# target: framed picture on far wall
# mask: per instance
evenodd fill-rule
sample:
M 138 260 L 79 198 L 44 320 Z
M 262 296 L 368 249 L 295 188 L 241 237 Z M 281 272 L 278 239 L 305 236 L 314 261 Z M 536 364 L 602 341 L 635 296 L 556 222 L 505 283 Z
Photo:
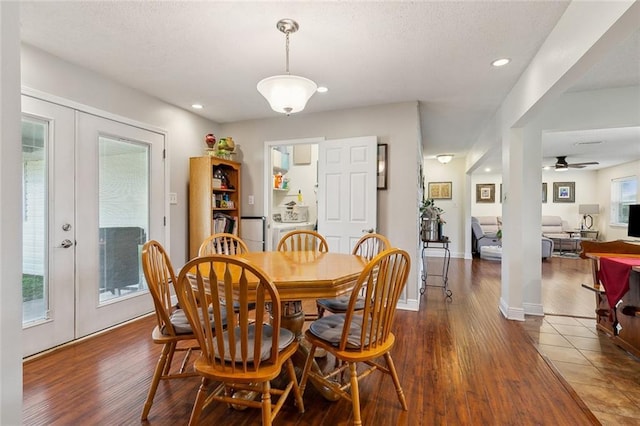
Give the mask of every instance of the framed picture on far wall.
M 495 203 L 495 184 L 476 184 L 476 203 Z
M 575 203 L 575 182 L 553 182 L 553 203 Z
M 452 182 L 428 182 L 428 198 L 437 199 L 452 199 Z
M 542 203 L 547 203 L 547 183 L 542 183 Z

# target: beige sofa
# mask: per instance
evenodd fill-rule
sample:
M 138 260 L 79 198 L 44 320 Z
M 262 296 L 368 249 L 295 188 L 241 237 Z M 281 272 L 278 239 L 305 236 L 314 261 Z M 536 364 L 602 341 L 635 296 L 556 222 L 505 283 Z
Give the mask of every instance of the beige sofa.
M 580 240 L 571 238 L 573 234 L 569 232 L 571 230 L 567 223 L 559 216 L 542 216 L 541 226 L 542 224 L 542 235 L 547 238 L 553 240 L 554 244 L 555 250 L 559 251 L 578 252 L 581 250 Z
M 480 254 L 483 246 L 501 246 L 501 240 L 496 235 L 502 225 L 501 216 L 472 216 L 472 251 L 476 254 Z M 556 232 L 561 233 L 566 225 L 559 216 L 543 216 L 542 221 L 541 256 L 544 259 L 551 257 L 553 253 L 555 245 L 555 240 L 544 236 L 545 230 L 552 234 Z M 567 239 L 570 234 L 567 233 Z

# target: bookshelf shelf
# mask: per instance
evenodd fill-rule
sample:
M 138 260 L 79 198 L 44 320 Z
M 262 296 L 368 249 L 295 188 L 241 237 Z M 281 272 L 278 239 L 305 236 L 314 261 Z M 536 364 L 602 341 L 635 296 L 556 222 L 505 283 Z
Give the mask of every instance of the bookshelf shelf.
M 190 258 L 196 257 L 200 245 L 207 237 L 216 232 L 229 232 L 238 234 L 240 221 L 241 179 L 241 164 L 237 162 L 208 156 L 190 158 L 189 207 L 189 252 Z M 220 175 L 224 176 L 221 187 Z M 221 207 L 229 203 L 230 207 Z

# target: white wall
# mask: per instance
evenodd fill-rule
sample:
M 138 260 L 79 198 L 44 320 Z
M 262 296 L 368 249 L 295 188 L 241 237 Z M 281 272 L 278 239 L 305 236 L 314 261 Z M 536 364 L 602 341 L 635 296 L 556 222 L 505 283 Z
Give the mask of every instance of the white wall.
M 0 2 L 0 203 L 1 207 L 0 212 L 0 425 L 22 425 L 22 366 L 21 287 L 15 284 L 21 282 L 22 251 L 20 246 L 22 221 L 21 185 L 16 183 L 21 181 L 21 162 L 20 93 L 19 86 L 20 76 L 19 45 L 20 41 L 19 18 L 19 2 Z
M 542 181 L 547 184 L 547 202 L 541 204 L 541 215 L 560 216 L 570 228 L 579 228 L 582 218 L 578 213 L 578 204 L 599 204 L 605 206 L 600 201 L 598 181 L 598 171 L 582 170 L 559 172 L 542 170 Z M 499 200 L 501 179 L 501 175 L 495 174 L 486 174 L 477 171 L 472 177 L 472 193 L 471 208 L 472 216 L 502 216 L 502 206 Z M 553 203 L 553 182 L 575 182 L 575 203 Z M 476 184 L 494 183 L 496 187 L 496 203 L 477 203 L 475 199 Z
M 169 179 L 168 191 L 177 193 L 179 204 L 170 206 L 169 213 L 170 253 L 172 260 L 177 267 L 188 259 L 188 157 L 204 155 L 204 135 L 208 133 L 221 134 L 219 125 L 211 121 L 120 84 L 90 70 L 82 68 L 28 45 L 21 46 L 21 77 L 23 86 L 143 123 L 166 130 Z
M 543 181 L 547 183 L 547 203 L 542 203 L 542 215 L 560 216 L 567 224 L 572 229 L 579 229 L 582 221 L 582 217 L 578 212 L 579 204 L 598 204 L 598 190 L 597 181 L 598 175 L 597 171 L 590 171 L 586 170 L 576 171 L 570 170 L 565 172 L 543 171 L 542 177 Z M 575 182 L 575 203 L 553 203 L 553 182 Z
M 610 213 L 608 206 L 610 205 L 611 181 L 613 179 L 624 177 L 635 176 L 638 178 L 638 193 L 635 200 L 640 204 L 640 161 L 635 161 L 621 165 L 604 169 L 598 171 L 598 177 L 596 187 L 597 199 L 594 203 L 600 204 L 601 210 L 601 214 L 594 218 L 594 227 L 600 231 L 600 239 L 611 241 L 619 239 L 630 239 L 627 235 L 627 227 L 613 226 L 609 225 Z
M 442 199 L 434 200 L 436 205 L 444 210 L 443 218 L 446 222 L 443 231 L 445 235 L 449 237 L 451 257 L 465 258 L 464 241 L 465 236 L 464 229 L 465 218 L 464 207 L 466 202 L 465 197 L 465 158 L 454 158 L 449 164 L 442 164 L 433 159 L 424 159 L 425 188 L 425 198 L 428 198 L 428 186 L 429 182 L 452 182 L 452 198 L 449 200 Z M 434 256 L 441 256 L 442 253 L 434 252 Z
M 420 142 L 417 101 L 311 114 L 300 113 L 290 116 L 276 115 L 270 119 L 246 121 L 221 125 L 222 132 L 233 137 L 241 152 L 239 157 L 243 162 L 242 184 L 243 188 L 242 215 L 264 216 L 264 156 L 264 141 L 270 141 L 316 137 L 335 139 L 373 135 L 378 136 L 378 143 L 388 143 L 388 190 L 378 190 L 378 230 L 389 238 L 394 245 L 408 251 L 412 257 L 412 270 L 405 297 L 401 301 L 402 307 L 417 308 L 419 281 L 419 275 L 416 267 L 419 237 L 417 231 L 417 220 L 418 162 L 416 158 L 417 147 Z M 248 195 L 255 195 L 255 205 L 247 205 Z
M 471 216 L 502 216 L 502 205 L 500 202 L 500 186 L 502 181 L 502 177 L 500 174 L 481 172 L 476 172 L 471 177 Z M 495 184 L 495 202 L 491 203 L 478 203 L 476 200 L 476 184 Z

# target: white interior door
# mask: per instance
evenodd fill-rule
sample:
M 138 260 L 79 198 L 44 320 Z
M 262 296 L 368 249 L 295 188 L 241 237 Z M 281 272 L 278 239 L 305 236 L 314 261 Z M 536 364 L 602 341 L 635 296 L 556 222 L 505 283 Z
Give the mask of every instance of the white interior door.
M 153 310 L 152 299 L 147 293 L 147 288 L 140 265 L 141 248 L 145 241 L 152 238 L 163 242 L 164 226 L 164 135 L 129 125 L 76 111 L 77 131 L 77 212 L 77 246 L 76 269 L 77 278 L 76 335 L 80 337 L 125 321 Z
M 74 281 L 75 241 L 74 140 L 74 111 L 70 108 L 22 96 L 22 157 L 23 172 L 22 179 L 23 195 L 22 199 L 23 215 L 23 267 L 22 282 L 23 304 L 23 356 L 30 355 L 72 340 L 74 336 Z
M 365 233 L 377 230 L 377 138 L 373 136 L 324 141 L 319 146 L 318 178 L 318 230 L 326 239 L 332 252 L 350 253 L 358 239 Z

